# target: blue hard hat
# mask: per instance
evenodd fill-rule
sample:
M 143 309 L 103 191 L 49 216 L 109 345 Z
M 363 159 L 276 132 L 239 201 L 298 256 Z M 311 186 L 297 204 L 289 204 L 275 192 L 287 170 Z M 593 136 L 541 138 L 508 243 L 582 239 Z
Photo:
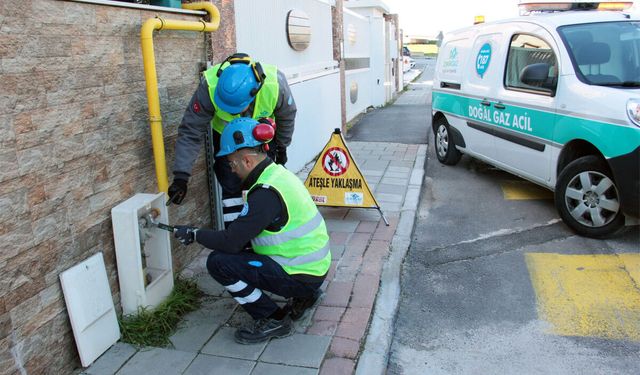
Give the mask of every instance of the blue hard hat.
M 252 102 L 259 87 L 259 83 L 250 65 L 239 63 L 229 65 L 223 69 L 218 80 L 214 94 L 214 100 L 216 105 L 224 111 L 233 114 L 237 114 L 241 112 Z
M 215 155 L 218 157 L 228 155 L 240 149 L 254 147 L 263 144 L 263 142 L 256 140 L 253 135 L 253 130 L 259 123 L 257 120 L 246 117 L 241 117 L 233 120 L 225 126 L 221 135 L 220 144 L 220 151 Z

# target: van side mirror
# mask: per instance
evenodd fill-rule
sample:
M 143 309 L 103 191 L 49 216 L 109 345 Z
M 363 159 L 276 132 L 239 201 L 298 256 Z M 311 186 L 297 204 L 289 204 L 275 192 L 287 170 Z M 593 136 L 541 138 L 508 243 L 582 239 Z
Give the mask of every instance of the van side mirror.
M 555 90 L 555 78 L 549 76 L 551 65 L 547 63 L 536 63 L 525 66 L 520 73 L 520 81 L 530 86 L 538 87 L 546 89 L 553 93 Z

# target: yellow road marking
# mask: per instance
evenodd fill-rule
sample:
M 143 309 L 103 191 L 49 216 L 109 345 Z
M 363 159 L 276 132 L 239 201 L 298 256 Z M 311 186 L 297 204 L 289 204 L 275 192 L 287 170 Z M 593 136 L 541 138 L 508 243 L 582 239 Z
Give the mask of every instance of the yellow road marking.
M 640 341 L 640 254 L 635 253 L 615 255 L 569 255 L 542 253 L 528 253 L 525 258 L 537 299 L 538 311 L 542 318 L 551 324 L 553 333 L 565 336 L 579 336 Z
M 630 254 L 620 254 L 618 255 L 626 270 L 635 283 L 636 287 L 640 290 L 640 263 L 638 262 L 638 258 L 639 254 Z
M 520 180 L 514 180 L 510 181 L 504 181 L 500 184 L 503 191 L 504 200 L 540 200 L 553 199 L 553 193 L 549 190 L 529 182 Z

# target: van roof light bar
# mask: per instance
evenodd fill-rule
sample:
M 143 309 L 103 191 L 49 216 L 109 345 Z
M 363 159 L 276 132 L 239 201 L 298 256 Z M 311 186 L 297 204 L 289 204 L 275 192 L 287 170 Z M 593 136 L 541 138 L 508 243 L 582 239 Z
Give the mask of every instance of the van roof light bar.
M 540 1 L 536 2 L 523 2 L 518 5 L 526 14 L 536 12 L 554 12 L 576 10 L 598 10 L 621 11 L 629 9 L 633 4 L 633 2 L 543 2 Z
M 628 10 L 633 4 L 633 2 L 601 2 L 598 6 L 598 10 L 606 10 L 621 11 Z

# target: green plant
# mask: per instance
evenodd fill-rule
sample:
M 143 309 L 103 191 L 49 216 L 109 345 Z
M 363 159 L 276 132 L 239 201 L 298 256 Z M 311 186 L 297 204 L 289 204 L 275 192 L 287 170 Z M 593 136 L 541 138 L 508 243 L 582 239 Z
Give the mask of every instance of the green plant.
M 203 294 L 198 288 L 196 282 L 188 279 L 176 278 L 173 291 L 163 302 L 154 309 L 140 308 L 136 314 L 120 316 L 118 320 L 122 336 L 122 341 L 137 346 L 145 346 L 164 347 L 169 344 L 169 337 L 174 331 L 183 316 L 187 313 L 197 309 L 200 305 L 200 299 Z

